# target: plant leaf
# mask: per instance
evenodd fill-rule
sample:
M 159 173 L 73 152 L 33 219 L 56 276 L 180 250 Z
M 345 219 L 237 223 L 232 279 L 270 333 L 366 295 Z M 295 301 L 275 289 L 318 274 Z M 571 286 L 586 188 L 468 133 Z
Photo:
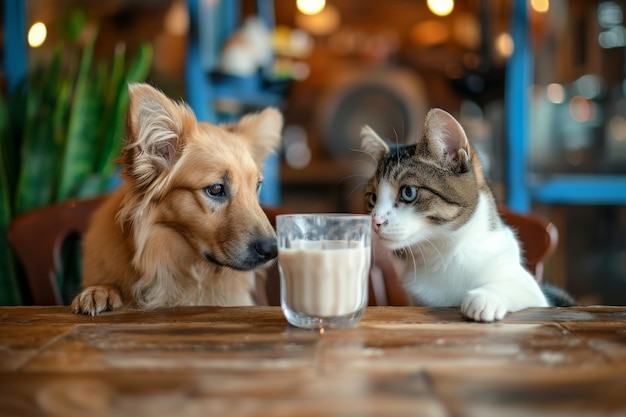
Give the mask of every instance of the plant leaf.
M 84 49 L 76 81 L 72 105 L 70 112 L 69 121 L 58 192 L 56 200 L 60 202 L 70 198 L 79 185 L 92 171 L 98 123 L 100 107 L 100 98 L 98 94 L 98 87 L 90 77 L 90 72 L 94 46 L 97 35 L 95 33 Z
M 126 113 L 128 105 L 128 83 L 144 81 L 148 75 L 152 62 L 152 47 L 150 43 L 143 43 L 140 47 L 134 59 L 130 64 L 125 76 L 117 87 L 116 100 L 113 109 L 112 117 L 109 124 L 110 131 L 108 133 L 107 141 L 108 147 L 103 150 L 106 152 L 102 162 L 100 172 L 104 175 L 109 177 L 115 174 L 117 167 L 115 159 L 119 154 L 122 148 Z
M 16 273 L 14 254 L 7 238 L 7 231 L 12 218 L 11 191 L 7 173 L 8 167 L 6 163 L 7 156 L 5 152 L 8 151 L 3 144 L 2 151 L 2 158 L 0 158 L 0 270 L 2 273 L 0 276 L 0 305 L 17 305 L 21 304 L 22 300 L 21 294 Z M 10 140 L 9 126 L 6 102 L 0 98 L 0 139 L 4 145 Z
M 20 171 L 15 196 L 15 206 L 16 214 L 20 214 L 25 212 L 51 203 L 56 185 L 56 174 L 60 163 L 61 145 L 50 139 L 54 137 L 53 126 L 53 113 L 58 94 L 61 61 L 59 52 L 48 70 L 39 69 L 30 77 L 27 91 L 26 108 L 26 117 L 21 148 L 21 158 Z

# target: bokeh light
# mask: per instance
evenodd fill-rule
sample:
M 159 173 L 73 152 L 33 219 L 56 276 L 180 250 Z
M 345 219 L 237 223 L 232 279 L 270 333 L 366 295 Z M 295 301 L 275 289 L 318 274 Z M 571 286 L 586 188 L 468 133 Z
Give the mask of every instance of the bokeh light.
M 297 0 L 297 7 L 300 12 L 307 15 L 314 15 L 320 13 L 324 9 L 326 1 L 324 0 Z
M 597 98 L 601 95 L 602 91 L 602 83 L 599 77 L 595 75 L 591 74 L 586 74 L 576 80 L 574 84 L 578 92 L 584 97 L 588 99 L 592 99 Z
M 565 98 L 565 92 L 564 87 L 560 84 L 556 83 L 552 83 L 547 86 L 546 90 L 546 94 L 548 98 L 552 103 L 559 104 L 564 102 Z
M 586 99 L 583 96 L 577 95 L 570 99 L 569 104 L 569 113 L 573 120 L 580 123 L 589 122 L 593 120 L 595 116 L 595 103 Z
M 495 41 L 495 48 L 499 56 L 503 58 L 509 58 L 513 54 L 514 48 L 514 43 L 509 33 L 504 32 L 498 35 Z
M 27 39 L 28 39 L 28 43 L 32 48 L 36 48 L 41 46 L 45 42 L 47 35 L 47 29 L 45 24 L 41 22 L 35 22 L 31 27 L 28 32 Z
M 610 119 L 608 127 L 609 127 L 609 133 L 611 137 L 615 140 L 620 141 L 626 141 L 626 120 L 620 115 L 615 115 Z
M 434 14 L 438 16 L 447 16 L 453 11 L 454 7 L 454 0 L 427 0 L 427 5 L 430 11 Z
M 531 0 L 531 7 L 536 11 L 540 13 L 544 13 L 548 12 L 550 6 L 549 1 L 550 0 Z

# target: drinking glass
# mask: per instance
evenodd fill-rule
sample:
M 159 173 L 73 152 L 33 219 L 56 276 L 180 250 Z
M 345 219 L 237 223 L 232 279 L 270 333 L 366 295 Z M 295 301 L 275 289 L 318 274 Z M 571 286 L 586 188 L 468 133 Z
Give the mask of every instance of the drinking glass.
M 276 220 L 278 241 L 278 257 L 281 285 L 281 307 L 288 322 L 295 326 L 309 329 L 332 328 L 351 326 L 359 322 L 367 305 L 369 271 L 371 255 L 371 219 L 369 215 L 353 214 L 291 214 L 277 216 Z

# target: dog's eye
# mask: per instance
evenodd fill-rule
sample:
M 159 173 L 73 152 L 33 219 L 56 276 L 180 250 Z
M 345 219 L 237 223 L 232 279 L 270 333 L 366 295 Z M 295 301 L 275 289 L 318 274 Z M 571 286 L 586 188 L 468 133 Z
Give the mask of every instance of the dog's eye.
M 260 194 L 261 189 L 262 185 L 262 181 L 258 181 L 260 182 L 257 182 L 256 189 L 257 194 Z
M 205 188 L 205 191 L 209 196 L 214 197 L 220 197 L 225 195 L 225 188 L 223 184 L 216 183 L 218 184 L 213 184 Z

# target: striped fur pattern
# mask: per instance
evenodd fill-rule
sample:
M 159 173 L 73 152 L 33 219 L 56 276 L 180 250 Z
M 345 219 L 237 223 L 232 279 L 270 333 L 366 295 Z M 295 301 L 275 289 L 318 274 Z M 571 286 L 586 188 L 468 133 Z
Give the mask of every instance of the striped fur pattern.
M 504 224 L 498 213 L 496 202 L 485 178 L 479 158 L 460 124 L 448 113 L 440 109 L 432 109 L 427 115 L 423 134 L 416 144 L 392 148 L 367 125 L 362 130 L 362 149 L 376 161 L 377 169 L 365 189 L 366 211 L 371 214 L 373 228 L 380 241 L 404 260 L 406 268 L 403 284 L 415 304 L 433 306 L 459 306 L 463 314 L 470 319 L 489 322 L 503 318 L 506 313 L 534 306 L 546 306 L 547 302 L 534 278 L 523 268 L 519 244 L 512 230 Z

